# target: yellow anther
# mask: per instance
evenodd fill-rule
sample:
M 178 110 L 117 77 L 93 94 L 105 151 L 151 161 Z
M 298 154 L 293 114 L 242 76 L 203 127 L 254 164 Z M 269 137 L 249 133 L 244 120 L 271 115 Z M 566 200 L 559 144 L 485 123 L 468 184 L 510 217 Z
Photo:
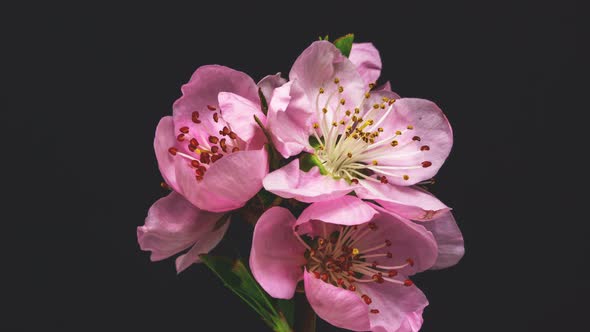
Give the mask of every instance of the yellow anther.
M 390 105 L 391 105 L 397 100 L 393 98 L 389 100 L 388 103 Z
M 351 114 L 351 112 L 352 111 L 348 110 L 345 112 L 346 116 L 350 116 Z
M 322 111 L 325 115 L 328 111 L 327 108 L 323 108 Z
M 340 123 L 341 125 L 345 125 L 345 121 L 343 120 L 341 120 Z
M 387 97 L 383 97 L 382 100 L 384 102 L 388 102 L 389 100 L 389 98 Z
M 373 119 L 368 119 L 370 120 L 367 120 L 368 125 L 373 125 L 374 121 Z
M 379 104 L 374 104 L 373 107 L 374 109 L 378 109 L 380 107 Z
M 357 117 L 355 116 L 353 116 L 352 119 L 352 121 L 356 122 L 357 121 Z
M 414 127 L 412 125 L 408 125 L 407 128 L 407 129 L 412 130 Z
M 344 105 L 346 101 L 344 100 L 346 99 L 340 99 L 340 104 L 343 105 Z
M 322 94 L 325 92 L 324 89 L 320 87 L 319 89 L 319 93 Z
M 365 93 L 365 97 L 366 99 L 370 98 L 370 93 L 368 92 Z
M 338 92 L 341 93 L 343 92 L 344 88 L 341 86 L 338 87 Z
M 355 255 L 359 255 L 360 251 L 358 248 L 353 248 L 352 251 L 352 255 L 357 256 Z
M 317 123 L 313 123 L 313 128 L 315 129 L 319 128 L 319 124 Z
M 395 140 L 391 142 L 391 146 L 395 147 L 396 146 L 398 145 L 398 141 L 396 140 Z
M 369 85 L 368 85 L 370 89 L 372 89 L 377 85 L 374 83 L 369 83 Z
M 347 153 L 348 158 L 352 158 L 352 153 L 350 152 Z
M 333 122 L 332 125 L 335 127 L 337 127 L 338 123 L 337 125 L 337 122 Z
M 351 136 L 355 139 L 358 139 L 359 137 L 360 136 L 356 133 Z
M 402 133 L 402 132 L 398 130 L 394 133 L 397 135 L 401 135 Z
M 359 114 L 360 113 L 360 109 L 359 108 L 355 108 L 354 112 L 355 110 L 355 114 Z
M 339 78 L 335 77 L 337 78 L 334 78 L 334 83 L 337 84 L 340 82 Z
M 409 176 L 407 175 L 403 175 L 403 179 L 405 180 L 409 180 Z
M 378 130 L 378 132 L 382 132 L 385 130 L 381 127 L 379 127 Z
M 374 165 L 378 165 L 378 161 L 377 160 L 373 160 L 372 163 Z
M 380 105 L 381 109 L 385 109 L 385 104 L 382 104 Z

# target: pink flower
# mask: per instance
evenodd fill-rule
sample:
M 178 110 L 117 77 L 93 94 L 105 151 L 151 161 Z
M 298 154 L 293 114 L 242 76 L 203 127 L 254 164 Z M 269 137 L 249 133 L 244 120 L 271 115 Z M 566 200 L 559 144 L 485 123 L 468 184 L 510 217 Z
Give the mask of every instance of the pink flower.
M 438 226 L 435 221 L 419 224 L 392 213 L 378 206 L 348 195 L 334 200 L 312 203 L 297 219 L 285 208 L 273 207 L 262 215 L 255 227 L 250 262 L 253 275 L 263 288 L 273 297 L 287 299 L 293 297 L 298 281 L 303 280 L 306 295 L 311 305 L 319 316 L 335 326 L 357 331 L 417 331 L 422 323 L 422 312 L 428 302 L 425 296 L 407 277 L 430 268 L 442 268 L 456 263 L 463 254 L 462 237 L 450 213 L 446 214 L 444 223 Z M 430 226 L 426 229 L 422 224 Z
M 211 65 L 201 67 L 193 74 L 189 82 L 182 87 L 183 96 L 173 104 L 173 115 L 162 118 L 156 130 L 154 145 L 160 171 L 170 187 L 200 209 L 215 212 L 229 211 L 241 207 L 262 188 L 262 179 L 268 172 L 268 157 L 264 145 L 266 141 L 264 134 L 254 120 L 254 114 L 266 123 L 266 118 L 261 111 L 258 88 L 252 79 L 244 73 L 222 66 Z
M 229 222 L 219 223 L 222 213 L 204 211 L 194 206 L 180 195 L 173 192 L 167 196 L 155 202 L 149 210 L 144 226 L 138 227 L 137 232 L 138 241 L 141 249 L 152 252 L 151 261 L 158 261 L 169 257 L 185 250 L 190 249 L 184 254 L 179 256 L 176 260 L 176 269 L 179 274 L 190 265 L 199 262 L 199 254 L 207 253 L 219 243 L 229 226 Z
M 410 202 L 399 199 L 395 204 L 404 205 L 409 204 L 420 209 L 422 215 L 432 219 L 435 215 L 427 215 L 427 211 L 444 213 L 448 208 L 434 198 L 428 198 L 426 202 L 415 198 L 425 196 L 410 186 L 432 178 L 448 156 L 452 145 L 452 130 L 442 111 L 431 101 L 413 98 L 401 98 L 390 90 L 388 84 L 380 89 L 372 89 L 380 71 L 381 63 L 377 50 L 370 44 L 354 44 L 349 58 L 344 57 L 334 45 L 326 41 L 317 41 L 306 49 L 295 62 L 289 75 L 289 82 L 279 86 L 273 91 L 269 104 L 268 125 L 275 147 L 286 158 L 305 152 L 311 153 L 316 158 L 318 166 L 307 172 L 300 170 L 300 162 L 297 158 L 284 167 L 267 175 L 264 180 L 264 188 L 285 198 L 293 198 L 305 202 L 316 202 L 335 198 L 357 190 L 358 197 L 388 197 L 389 191 L 400 191 Z M 437 204 L 437 210 L 428 207 Z

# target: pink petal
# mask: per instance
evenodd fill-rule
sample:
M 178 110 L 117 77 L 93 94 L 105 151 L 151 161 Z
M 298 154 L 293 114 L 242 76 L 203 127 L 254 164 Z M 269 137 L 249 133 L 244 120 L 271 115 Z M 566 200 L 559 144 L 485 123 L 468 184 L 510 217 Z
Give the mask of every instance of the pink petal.
M 358 197 L 365 199 L 373 200 L 386 209 L 399 215 L 406 218 L 418 221 L 424 221 L 434 219 L 450 210 L 450 208 L 445 205 L 433 195 L 417 187 L 405 187 L 388 184 L 384 184 L 367 181 L 360 181 L 362 186 L 355 190 Z
M 361 253 L 365 250 L 381 245 L 389 241 L 392 244 L 377 250 L 371 251 L 371 254 L 378 254 L 393 253 L 391 258 L 384 257 L 375 259 L 379 265 L 386 266 L 398 266 L 406 263 L 409 258 L 413 261 L 413 266 L 405 267 L 399 271 L 406 275 L 411 275 L 417 272 L 423 271 L 432 267 L 436 261 L 438 250 L 436 241 L 432 233 L 421 225 L 401 217 L 371 203 L 367 203 L 380 213 L 370 221 L 377 225 L 377 230 L 372 232 L 361 239 L 355 244 Z
M 178 189 L 175 172 L 174 163 L 174 157 L 169 152 L 169 148 L 176 146 L 176 139 L 173 120 L 171 116 L 166 116 L 161 119 L 157 126 L 154 141 L 154 148 L 160 171 L 166 183 L 175 190 Z
M 402 98 L 396 93 L 392 91 L 391 85 L 390 81 L 386 81 L 385 83 L 373 89 L 372 91 L 376 92 L 379 91 L 383 91 L 392 92 L 393 94 L 393 98 L 398 99 Z
M 432 269 L 440 269 L 449 267 L 455 265 L 463 256 L 465 251 L 463 237 L 459 228 L 451 212 L 449 211 L 436 219 L 422 223 L 421 224 L 427 229 L 433 233 L 438 245 L 438 257 Z
M 175 262 L 177 273 L 179 273 L 183 271 L 191 265 L 195 263 L 199 263 L 201 261 L 199 255 L 208 253 L 221 241 L 227 230 L 229 226 L 230 222 L 228 221 L 219 228 L 215 229 L 215 224 L 210 228 L 208 233 L 203 235 L 190 250 L 186 253 L 177 257 Z
M 387 176 L 389 182 L 398 185 L 408 186 L 433 177 L 442 165 L 449 154 L 452 146 L 453 140 L 452 130 L 448 121 L 441 110 L 434 103 L 423 99 L 403 98 L 396 101 L 393 105 L 393 109 L 382 124 L 384 130 L 379 139 L 392 139 L 397 130 L 403 133 L 394 138 L 398 143 L 397 147 L 392 147 L 391 152 L 378 159 L 379 166 L 396 167 L 396 169 L 389 169 L 385 171 L 392 174 Z M 403 175 L 409 175 L 408 181 L 403 179 Z
M 373 283 L 358 285 L 359 291 L 369 296 L 372 301 L 368 309 L 378 309 L 379 313 L 369 315 L 371 331 L 392 332 L 415 332 L 419 330 L 422 324 L 422 313 L 424 309 L 428 304 L 426 296 L 414 285 L 408 287 L 401 285 L 386 282 L 381 284 Z
M 274 92 L 269 104 L 268 117 L 268 129 L 272 136 L 274 146 L 281 155 L 286 158 L 298 154 L 309 147 L 310 128 L 312 128 L 313 114 L 313 110 L 309 105 L 306 99 L 303 91 L 296 82 L 289 82 L 274 90 Z
M 345 195 L 353 190 L 356 186 L 348 184 L 344 179 L 337 180 L 329 176 L 321 175 L 318 167 L 313 167 L 309 172 L 305 172 L 299 169 L 299 159 L 296 159 L 287 165 L 267 175 L 264 179 L 263 183 L 265 189 L 284 198 L 294 198 L 300 201 L 309 203 L 333 199 Z
M 193 111 L 208 112 L 207 105 L 218 107 L 218 96 L 219 92 L 230 92 L 241 96 L 256 104 L 259 100 L 257 87 L 253 80 L 243 72 L 237 71 L 227 67 L 216 65 L 206 65 L 198 68 L 192 76 L 189 82 L 182 86 L 182 90 L 183 96 L 175 102 L 173 107 L 175 121 L 179 118 L 187 117 L 190 120 Z
M 380 75 L 382 64 L 380 56 L 378 51 L 372 43 L 353 43 L 349 57 L 350 61 L 356 66 L 359 73 L 366 84 L 372 83 L 376 82 Z
M 296 225 L 301 225 L 313 220 L 319 220 L 323 222 L 339 225 L 349 226 L 362 224 L 370 221 L 378 212 L 369 205 L 357 197 L 346 195 L 333 200 L 317 202 L 312 204 L 303 211 L 297 221 Z
M 218 96 L 219 105 L 222 113 L 223 118 L 230 126 L 231 130 L 239 134 L 239 138 L 248 143 L 247 149 L 260 149 L 266 141 L 263 131 L 253 117 L 257 116 L 263 124 L 266 124 L 266 116 L 262 113 L 260 103 L 254 103 L 247 99 L 236 94 L 228 92 L 220 92 Z
M 221 212 L 236 209 L 241 207 L 262 188 L 262 180 L 268 172 L 268 157 L 266 149 L 239 151 L 226 155 L 211 165 L 205 174 L 204 179 L 199 182 L 195 179 L 194 172 L 181 157 L 176 159 L 176 173 L 178 184 L 183 195 L 192 203 L 202 209 L 215 212 Z
M 281 73 L 280 72 L 274 75 L 268 75 L 259 81 L 257 85 L 260 89 L 268 102 L 272 99 L 273 91 L 277 88 L 287 83 L 287 80 L 281 77 Z
M 314 277 L 311 273 L 304 271 L 304 279 L 305 293 L 310 304 L 318 316 L 334 326 L 355 331 L 365 331 L 370 329 L 369 314 L 369 309 L 357 293 L 334 286 Z
M 169 195 L 156 201 L 148 211 L 148 215 L 145 220 L 145 225 L 137 228 L 137 235 L 139 244 L 141 249 L 147 251 L 151 251 L 151 261 L 161 260 L 169 257 L 188 248 L 200 239 L 206 236 L 222 214 L 209 212 L 201 210 L 191 204 L 179 194 L 172 191 Z
M 280 207 L 273 207 L 261 215 L 255 226 L 250 257 L 250 267 L 255 278 L 265 291 L 275 298 L 288 299 L 292 298 L 298 281 L 302 279 L 302 267 L 307 263 L 304 256 L 305 248 L 296 238 L 293 231 L 293 227 L 296 218 L 287 209 Z

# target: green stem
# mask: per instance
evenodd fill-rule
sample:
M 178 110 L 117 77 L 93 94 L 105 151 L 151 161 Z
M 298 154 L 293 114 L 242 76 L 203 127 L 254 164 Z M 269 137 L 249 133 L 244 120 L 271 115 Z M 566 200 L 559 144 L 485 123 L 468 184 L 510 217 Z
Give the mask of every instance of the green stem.
M 305 293 L 296 292 L 295 297 L 295 324 L 294 332 L 316 332 L 316 315 L 309 303 L 306 297 Z

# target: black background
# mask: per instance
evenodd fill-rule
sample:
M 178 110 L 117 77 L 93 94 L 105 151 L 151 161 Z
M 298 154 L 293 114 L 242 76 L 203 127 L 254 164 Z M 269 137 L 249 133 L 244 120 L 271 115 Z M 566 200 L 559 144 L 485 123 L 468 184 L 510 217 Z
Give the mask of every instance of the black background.
M 466 255 L 456 268 L 424 273 L 414 279 L 430 299 L 422 331 L 561 331 L 582 329 L 588 306 L 588 228 L 565 219 L 560 201 L 568 199 L 568 192 L 558 190 L 556 183 L 576 182 L 576 160 L 559 158 L 568 141 L 567 127 L 577 120 L 565 113 L 581 108 L 574 98 L 582 92 L 576 72 L 581 61 L 581 35 L 576 17 L 581 9 L 569 1 L 508 3 L 467 1 L 404 4 L 389 2 L 387 7 L 362 1 L 349 6 L 342 1 L 331 4 L 274 3 L 269 5 L 212 3 L 198 7 L 46 6 L 27 5 L 4 13 L 15 20 L 3 21 L 8 69 L 12 107 L 4 109 L 3 132 L 15 131 L 5 142 L 5 209 L 3 241 L 7 281 L 3 299 L 10 306 L 0 325 L 8 324 L 6 331 L 58 330 L 63 331 L 209 331 L 266 330 L 264 324 L 201 264 L 176 276 L 172 259 L 152 264 L 136 243 L 136 227 L 142 224 L 149 206 L 164 194 L 151 144 L 158 119 L 171 113 L 171 106 L 195 68 L 215 62 L 246 72 L 256 80 L 279 71 L 286 75 L 298 54 L 320 35 L 337 36 L 354 31 L 357 41 L 372 41 L 380 51 L 383 62 L 382 80 L 387 79 L 399 94 L 433 100 L 445 111 L 454 128 L 455 145 L 432 190 L 453 209 L 466 241 Z M 233 224 L 219 252 L 248 246 L 247 225 Z M 321 323 L 318 331 L 335 331 L 327 324 Z

